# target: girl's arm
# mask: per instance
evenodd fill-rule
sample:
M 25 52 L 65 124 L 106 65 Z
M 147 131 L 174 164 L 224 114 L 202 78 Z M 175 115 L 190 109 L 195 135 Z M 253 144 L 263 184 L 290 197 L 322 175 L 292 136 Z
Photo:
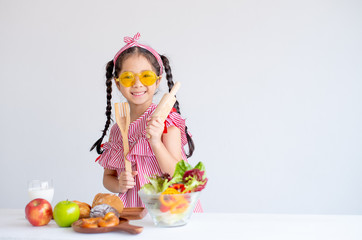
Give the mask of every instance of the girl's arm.
M 151 118 L 148 124 L 147 130 L 151 137 L 149 140 L 152 149 L 157 159 L 162 172 L 170 174 L 172 176 L 175 170 L 176 165 L 178 161 L 182 160 L 181 147 L 181 133 L 179 129 L 175 126 L 171 126 L 167 128 L 167 133 L 163 134 L 164 125 L 158 118 L 154 119 Z
M 124 193 L 135 186 L 134 176 L 138 173 L 135 171 L 131 173 L 123 172 L 121 172 L 119 179 L 115 170 L 105 169 L 104 168 L 103 183 L 104 187 L 110 191 L 114 193 Z

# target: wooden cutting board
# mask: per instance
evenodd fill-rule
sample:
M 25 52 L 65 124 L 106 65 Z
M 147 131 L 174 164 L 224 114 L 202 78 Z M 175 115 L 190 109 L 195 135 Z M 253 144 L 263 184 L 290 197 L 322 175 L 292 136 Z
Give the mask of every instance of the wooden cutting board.
M 85 228 L 79 226 L 82 220 L 75 221 L 72 225 L 73 230 L 80 233 L 102 233 L 114 231 L 124 231 L 133 234 L 138 234 L 142 232 L 143 228 L 144 227 L 129 224 L 129 220 L 137 220 L 141 219 L 147 214 L 147 210 L 144 208 L 140 207 L 138 208 L 124 208 L 121 214 L 120 215 L 120 221 L 119 225 L 112 227 Z
M 141 207 L 136 207 L 134 208 L 124 208 L 121 214 L 120 215 L 121 218 L 124 218 L 130 220 L 137 220 L 141 219 L 147 214 L 147 210 L 145 208 Z
M 120 219 L 120 224 L 113 227 L 104 227 L 90 228 L 86 228 L 80 227 L 81 220 L 75 221 L 72 225 L 73 230 L 80 233 L 103 233 L 115 231 L 124 231 L 133 234 L 138 234 L 142 232 L 143 228 L 143 227 L 131 225 L 127 219 L 121 218 Z

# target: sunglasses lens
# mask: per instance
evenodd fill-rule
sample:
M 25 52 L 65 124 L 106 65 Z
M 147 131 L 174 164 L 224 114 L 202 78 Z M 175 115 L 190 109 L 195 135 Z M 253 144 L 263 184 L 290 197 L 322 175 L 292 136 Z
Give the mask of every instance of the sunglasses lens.
M 135 74 L 138 75 L 139 77 L 139 79 L 143 85 L 147 86 L 151 86 L 152 85 L 156 82 L 157 78 L 157 74 L 152 71 L 148 70 L 143 72 L 139 74 Z M 135 75 L 134 73 L 130 72 L 124 72 L 120 75 L 119 79 L 121 84 L 125 87 L 130 87 L 134 85 L 135 83 Z
M 143 71 L 140 75 L 140 80 L 144 85 L 149 86 L 153 85 L 156 81 L 157 79 L 157 75 L 152 71 Z
M 123 72 L 120 76 L 119 78 L 122 85 L 126 87 L 131 87 L 133 84 L 135 78 L 133 73 L 131 72 Z

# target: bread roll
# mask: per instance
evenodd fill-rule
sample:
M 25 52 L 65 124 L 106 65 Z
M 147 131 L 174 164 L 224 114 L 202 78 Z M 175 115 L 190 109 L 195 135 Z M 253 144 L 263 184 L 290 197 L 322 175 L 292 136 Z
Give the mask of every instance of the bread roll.
M 80 213 L 80 217 L 78 218 L 89 218 L 90 214 L 91 206 L 88 204 L 84 202 L 80 202 L 80 201 L 75 200 L 72 202 L 75 202 L 79 207 Z
M 105 204 L 106 204 L 112 207 L 118 211 L 118 213 L 121 213 L 123 210 L 124 206 L 122 200 L 116 195 L 108 193 L 98 193 L 94 198 L 92 205 L 92 208 L 98 205 Z

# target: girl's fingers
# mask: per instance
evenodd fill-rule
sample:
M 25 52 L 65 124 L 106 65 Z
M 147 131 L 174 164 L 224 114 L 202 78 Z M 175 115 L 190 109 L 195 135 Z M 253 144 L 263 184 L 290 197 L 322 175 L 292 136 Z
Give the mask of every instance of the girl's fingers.
M 163 131 L 164 127 L 164 124 L 156 124 L 158 125 L 154 124 L 150 124 L 152 125 L 148 125 L 146 129 L 146 131 L 150 132 L 153 131 L 151 132 L 156 132 Z
M 123 186 L 127 187 L 128 188 L 132 188 L 137 184 L 134 182 L 124 182 Z
M 135 182 L 134 178 L 131 176 L 127 176 L 121 179 L 121 180 L 125 182 Z
M 159 139 L 162 135 L 164 128 L 164 124 L 161 120 L 160 118 L 156 117 L 150 117 L 148 123 L 147 122 L 146 132 L 155 139 Z
M 133 188 L 136 185 L 134 177 L 135 176 L 139 173 L 137 171 L 133 171 L 132 173 L 127 172 L 123 172 L 120 174 L 119 181 L 120 187 L 122 191 L 122 192 L 129 189 Z
M 161 119 L 160 118 L 156 118 L 154 119 L 153 119 L 152 123 L 155 125 L 160 126 L 158 125 L 162 125 Z
M 127 185 L 126 188 L 129 189 L 134 188 L 135 184 L 133 185 Z
M 155 118 L 151 118 L 147 123 L 147 126 L 153 126 L 158 127 L 163 126 L 163 123 L 159 117 Z
M 120 178 L 120 180 L 125 182 L 126 181 L 134 182 L 134 178 L 131 176 L 124 176 Z
M 133 188 L 136 184 L 135 182 L 129 181 L 121 181 L 120 183 L 120 187 L 122 191 L 127 190 Z
M 132 178 L 132 175 L 131 177 L 129 173 L 124 173 L 126 174 L 121 174 L 119 179 L 124 180 L 122 181 Z

